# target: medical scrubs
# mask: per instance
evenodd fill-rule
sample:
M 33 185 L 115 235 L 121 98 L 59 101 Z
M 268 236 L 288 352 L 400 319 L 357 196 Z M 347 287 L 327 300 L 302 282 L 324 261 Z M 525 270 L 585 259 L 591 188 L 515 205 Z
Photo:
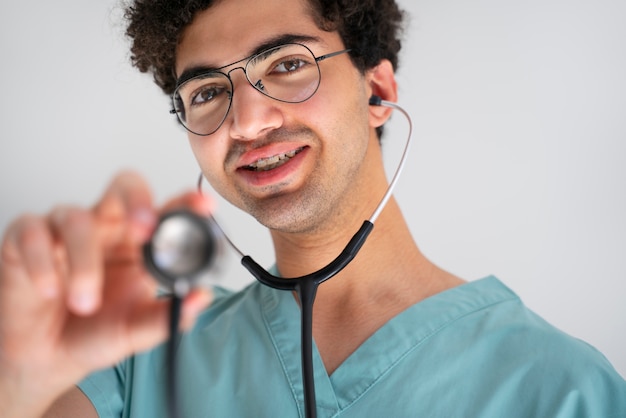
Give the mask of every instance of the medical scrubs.
M 556 329 L 526 308 L 517 296 L 493 276 L 440 293 L 412 306 L 391 320 L 366 341 L 329 377 L 318 354 L 314 349 L 315 377 L 318 417 L 389 417 L 525 417 L 626 417 L 626 383 L 603 356 L 591 346 Z M 241 292 L 222 295 L 199 319 L 194 329 L 183 336 L 178 349 L 178 371 L 183 418 L 208 417 L 304 417 L 300 351 L 300 311 L 293 295 L 254 283 Z M 165 347 L 161 347 L 130 358 L 113 368 L 95 373 L 80 383 L 81 390 L 90 398 L 101 417 L 167 417 Z

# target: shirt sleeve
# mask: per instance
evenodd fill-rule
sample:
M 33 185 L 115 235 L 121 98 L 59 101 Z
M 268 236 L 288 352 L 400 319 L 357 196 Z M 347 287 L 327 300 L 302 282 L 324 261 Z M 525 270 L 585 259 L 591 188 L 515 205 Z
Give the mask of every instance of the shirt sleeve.
M 601 353 L 597 352 L 598 361 L 580 369 L 576 380 L 567 383 L 570 388 L 562 396 L 562 402 L 557 414 L 553 414 L 554 417 L 562 418 L 581 417 L 594 417 L 617 418 L 626 417 L 626 382 L 615 370 Z
M 121 418 L 124 409 L 125 399 L 125 385 L 124 362 L 122 364 L 95 372 L 91 374 L 78 384 L 78 388 L 85 394 L 92 403 L 100 418 Z

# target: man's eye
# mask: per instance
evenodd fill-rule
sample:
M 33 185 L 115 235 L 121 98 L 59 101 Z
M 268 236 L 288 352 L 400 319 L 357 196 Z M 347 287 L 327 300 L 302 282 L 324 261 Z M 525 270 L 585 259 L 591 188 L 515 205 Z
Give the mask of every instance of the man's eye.
M 225 89 L 219 86 L 204 86 L 193 94 L 190 101 L 191 106 L 195 106 L 204 104 L 213 100 L 223 93 Z
M 290 59 L 279 62 L 274 68 L 274 71 L 280 73 L 288 73 L 296 71 L 306 65 L 307 65 L 307 61 L 300 59 Z

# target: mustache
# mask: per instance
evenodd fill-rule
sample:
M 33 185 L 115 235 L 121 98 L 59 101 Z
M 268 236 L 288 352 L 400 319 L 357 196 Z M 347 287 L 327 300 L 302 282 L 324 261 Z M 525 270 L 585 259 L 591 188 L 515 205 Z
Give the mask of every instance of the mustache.
M 295 128 L 284 128 L 274 129 L 261 138 L 253 140 L 232 140 L 231 144 L 227 152 L 225 160 L 227 164 L 236 161 L 242 154 L 271 144 L 283 142 L 288 142 L 296 140 L 300 140 L 309 141 L 316 137 L 312 130 L 309 128 L 304 126 L 300 126 Z

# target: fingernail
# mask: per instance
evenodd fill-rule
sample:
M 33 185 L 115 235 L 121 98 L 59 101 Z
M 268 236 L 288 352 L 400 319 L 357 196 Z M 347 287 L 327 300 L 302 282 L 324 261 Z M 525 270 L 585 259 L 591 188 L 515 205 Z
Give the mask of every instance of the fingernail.
M 151 227 L 155 225 L 156 221 L 156 216 L 152 210 L 146 209 L 137 209 L 132 212 L 131 215 L 133 222 L 146 227 Z
M 96 307 L 96 299 L 91 293 L 82 292 L 72 295 L 70 302 L 72 307 L 79 313 L 90 313 L 94 311 Z
M 147 239 L 152 232 L 155 226 L 157 221 L 156 216 L 154 212 L 148 209 L 135 209 L 131 214 L 131 218 L 134 230 L 138 232 L 140 240 Z

